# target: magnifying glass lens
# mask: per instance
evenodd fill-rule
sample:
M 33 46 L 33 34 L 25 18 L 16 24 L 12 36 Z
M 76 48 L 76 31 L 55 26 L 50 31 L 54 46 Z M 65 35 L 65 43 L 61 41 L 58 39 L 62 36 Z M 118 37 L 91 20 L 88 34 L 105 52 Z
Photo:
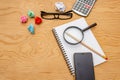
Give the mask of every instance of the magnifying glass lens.
M 72 44 L 76 44 L 80 42 L 81 42 L 81 41 L 83 37 L 83 35 L 82 31 L 76 28 L 70 28 L 66 30 L 64 36 L 67 42 L 68 42 Z M 71 36 L 72 36 L 72 37 L 71 38 Z M 74 37 L 74 38 L 73 39 L 73 37 Z M 76 38 L 76 39 L 75 40 L 75 38 Z

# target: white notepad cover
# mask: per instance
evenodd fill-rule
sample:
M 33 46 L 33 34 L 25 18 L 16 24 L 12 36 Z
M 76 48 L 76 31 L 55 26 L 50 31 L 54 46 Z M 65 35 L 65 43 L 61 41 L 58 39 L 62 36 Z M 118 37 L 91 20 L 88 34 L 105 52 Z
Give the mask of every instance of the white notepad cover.
M 54 33 L 56 38 L 57 38 L 58 43 L 62 51 L 66 61 L 70 70 L 73 75 L 74 75 L 74 63 L 73 54 L 77 52 L 92 52 L 93 56 L 93 58 L 94 66 L 95 66 L 102 63 L 106 61 L 106 60 L 101 57 L 87 48 L 80 44 L 75 45 L 71 45 L 66 42 L 63 38 L 63 33 L 66 28 L 70 26 L 76 26 L 82 29 L 86 28 L 87 26 L 88 28 L 88 25 L 84 18 L 80 18 L 80 19 L 75 20 L 71 22 L 64 24 L 60 26 L 58 26 L 54 28 L 53 29 L 53 33 Z M 92 48 L 103 55 L 104 55 L 104 53 L 102 49 L 98 43 L 95 37 L 90 29 L 84 32 L 84 37 L 83 42 L 85 43 Z

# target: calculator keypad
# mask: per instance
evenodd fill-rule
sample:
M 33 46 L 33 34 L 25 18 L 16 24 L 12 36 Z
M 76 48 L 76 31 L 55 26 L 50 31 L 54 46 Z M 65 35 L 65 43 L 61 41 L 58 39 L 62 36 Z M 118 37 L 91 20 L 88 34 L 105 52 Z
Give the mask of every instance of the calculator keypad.
M 96 0 L 78 0 L 75 4 L 74 3 L 73 10 L 77 10 L 76 11 L 81 13 L 85 15 L 89 15 L 88 14 L 92 7 L 95 1 Z M 79 14 L 79 13 L 78 12 L 78 14 Z

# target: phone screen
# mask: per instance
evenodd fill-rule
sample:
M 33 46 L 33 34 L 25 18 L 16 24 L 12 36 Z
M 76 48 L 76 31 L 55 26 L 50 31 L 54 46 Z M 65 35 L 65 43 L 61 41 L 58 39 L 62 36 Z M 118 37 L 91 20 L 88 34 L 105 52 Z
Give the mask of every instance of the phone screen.
M 76 80 L 95 80 L 94 72 L 94 68 L 92 54 L 90 53 L 76 53 L 74 54 L 74 58 L 75 72 Z

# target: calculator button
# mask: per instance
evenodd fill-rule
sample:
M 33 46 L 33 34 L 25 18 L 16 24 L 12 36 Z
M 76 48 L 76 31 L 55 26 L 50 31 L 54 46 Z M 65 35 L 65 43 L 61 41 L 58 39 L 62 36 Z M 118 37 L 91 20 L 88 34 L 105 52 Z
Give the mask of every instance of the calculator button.
M 80 6 L 84 6 L 84 4 L 82 2 Z
M 80 6 L 84 4 L 80 3 L 79 6 Z
M 82 2 L 85 0 L 78 0 Z
M 87 11 L 87 8 L 84 10 Z
M 90 2 L 89 5 L 92 6 L 93 2 Z
M 76 8 L 77 12 L 79 9 L 80 8 Z
M 85 2 L 87 5 L 88 1 L 89 0 L 85 0 L 84 4 Z
M 86 11 L 82 12 L 84 14 L 87 12 L 84 12 Z
M 88 11 L 85 12 L 88 13 Z
M 86 4 L 85 6 L 86 8 L 90 8 L 92 7 Z
M 91 6 L 89 5 L 86 7 L 91 8 Z
M 82 9 L 80 12 L 83 13 Z
M 90 0 L 86 1 L 86 4 L 90 3 L 89 2 L 89 1 Z
M 93 2 L 89 2 L 87 4 L 89 5 Z

